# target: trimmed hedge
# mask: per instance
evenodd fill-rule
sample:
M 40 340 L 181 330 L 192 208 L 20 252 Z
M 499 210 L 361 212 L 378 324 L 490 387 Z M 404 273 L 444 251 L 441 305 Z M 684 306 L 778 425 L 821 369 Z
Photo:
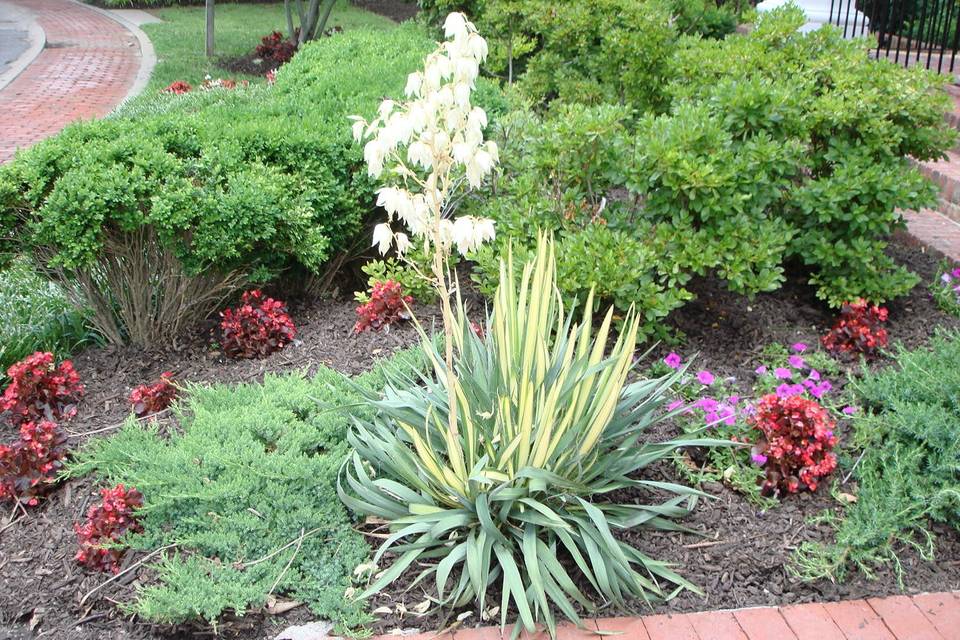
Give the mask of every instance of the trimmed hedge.
M 371 114 L 384 96 L 401 94 L 408 73 L 418 67 L 433 43 L 412 24 L 387 32 L 355 31 L 310 43 L 279 73 L 274 87 L 206 91 L 180 96 L 163 95 L 102 121 L 78 124 L 22 153 L 0 170 L 0 254 L 30 253 L 57 282 L 83 289 L 96 328 L 114 343 L 129 339 L 142 344 L 172 336 L 186 324 L 213 311 L 225 296 L 250 281 L 263 281 L 294 265 L 317 273 L 333 255 L 347 248 L 373 205 L 372 186 L 364 171 L 361 149 L 351 141 L 348 114 Z

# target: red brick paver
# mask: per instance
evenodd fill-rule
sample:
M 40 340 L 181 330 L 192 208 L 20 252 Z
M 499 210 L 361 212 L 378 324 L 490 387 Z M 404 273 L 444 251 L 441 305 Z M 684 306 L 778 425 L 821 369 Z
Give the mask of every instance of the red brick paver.
M 558 630 L 558 640 L 580 640 L 605 637 L 627 640 L 760 640 L 766 638 L 777 640 L 853 640 L 857 639 L 916 640 L 960 640 L 960 593 L 939 593 L 821 604 L 817 603 L 726 611 L 585 620 L 587 630 L 565 625 Z M 485 627 L 438 634 L 431 632 L 402 637 L 412 640 L 490 640 L 510 637 L 510 628 L 503 633 L 496 627 Z M 523 633 L 523 639 L 546 640 L 549 636 L 544 632 L 531 636 Z M 383 635 L 373 640 L 389 640 L 399 637 L 395 635 Z
M 16 4 L 33 13 L 46 35 L 46 46 L 36 59 L 12 82 L 0 91 L 0 163 L 12 158 L 16 149 L 29 146 L 44 138 L 54 134 L 73 121 L 104 116 L 121 102 L 133 84 L 141 63 L 139 44 L 135 36 L 122 25 L 94 9 L 66 0 L 12 0 Z

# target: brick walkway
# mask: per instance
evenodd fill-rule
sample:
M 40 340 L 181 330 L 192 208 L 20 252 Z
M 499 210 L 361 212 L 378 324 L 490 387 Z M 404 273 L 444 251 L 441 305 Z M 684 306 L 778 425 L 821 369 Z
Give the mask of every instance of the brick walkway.
M 608 618 L 590 622 L 601 632 L 610 632 L 618 635 L 605 636 L 570 626 L 560 628 L 559 640 L 596 640 L 601 637 L 620 638 L 624 640 L 960 640 L 960 593 L 939 593 L 830 603 L 817 603 L 774 608 L 760 608 L 672 615 L 657 615 L 638 618 Z M 431 633 L 403 637 L 409 640 L 497 640 L 510 637 L 509 629 L 502 637 L 499 628 L 485 627 L 441 634 Z M 520 636 L 524 640 L 549 640 L 549 635 L 543 632 L 533 636 L 525 633 Z M 398 635 L 383 635 L 373 640 L 395 640 Z
M 133 84 L 140 66 L 141 58 L 138 40 L 124 26 L 95 10 L 67 0 L 12 0 L 19 6 L 33 13 L 46 35 L 47 45 L 35 60 L 12 82 L 0 91 L 0 163 L 9 160 L 17 148 L 26 147 L 59 131 L 72 121 L 104 116 L 121 102 Z

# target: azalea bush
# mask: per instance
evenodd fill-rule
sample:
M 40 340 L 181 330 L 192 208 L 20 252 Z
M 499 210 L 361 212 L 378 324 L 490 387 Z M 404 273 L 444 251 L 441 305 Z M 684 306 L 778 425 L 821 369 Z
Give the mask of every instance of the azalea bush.
M 6 373 L 10 381 L 0 400 L 0 416 L 16 428 L 25 423 L 44 420 L 58 422 L 72 418 L 76 413 L 76 402 L 84 395 L 84 387 L 70 360 L 65 360 L 56 365 L 53 353 L 37 352 L 23 360 L 10 366 Z
M 262 358 L 282 349 L 296 338 L 296 328 L 288 313 L 285 303 L 266 296 L 259 290 L 253 290 L 243 293 L 239 307 L 225 309 L 220 315 L 221 348 L 229 358 Z
M 353 511 L 387 521 L 392 533 L 373 558 L 379 564 L 389 552 L 396 558 L 360 595 L 366 597 L 385 589 L 402 574 L 412 571 L 440 606 L 485 609 L 489 592 L 502 589 L 501 624 L 515 612 L 518 618 L 513 637 L 541 622 L 556 636 L 555 611 L 582 626 L 578 607 L 594 612 L 598 600 L 624 606 L 632 599 L 666 600 L 680 589 L 697 589 L 669 566 L 612 537 L 611 530 L 639 527 L 670 530 L 694 507 L 700 492 L 680 485 L 640 478 L 638 472 L 682 447 L 730 444 L 722 441 L 691 438 L 661 442 L 650 441 L 645 433 L 664 417 L 661 411 L 681 373 L 629 383 L 640 319 L 630 311 L 616 340 L 610 335 L 614 310 L 608 310 L 595 333 L 591 303 L 577 320 L 564 309 L 557 291 L 553 244 L 545 239 L 517 277 L 512 260 L 503 263 L 501 281 L 482 339 L 458 303 L 451 338 L 456 350 L 452 373 L 442 353 L 425 334 L 422 343 L 434 370 L 418 380 L 389 372 L 383 396 L 370 395 L 371 417 L 357 421 L 348 438 L 355 452 L 342 471 L 339 495 Z M 630 487 L 642 490 L 647 502 L 616 503 L 607 494 Z
M 143 506 L 143 495 L 133 487 L 127 488 L 121 483 L 114 487 L 101 489 L 101 504 L 89 506 L 84 524 L 74 524 L 80 548 L 75 556 L 77 562 L 92 570 L 118 573 L 126 550 L 121 540 L 126 534 L 143 532 L 143 528 L 134 512 Z

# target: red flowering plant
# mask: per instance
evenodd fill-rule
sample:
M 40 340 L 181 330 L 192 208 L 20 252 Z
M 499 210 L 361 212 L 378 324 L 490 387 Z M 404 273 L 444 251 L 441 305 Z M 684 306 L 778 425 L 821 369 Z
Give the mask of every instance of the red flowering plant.
M 832 451 L 838 441 L 834 433 L 835 424 L 827 410 L 815 401 L 798 395 L 783 397 L 776 394 L 769 394 L 760 399 L 750 423 L 760 434 L 751 451 L 754 461 L 765 469 L 765 475 L 761 487 L 761 494 L 779 496 L 784 492 L 795 493 L 805 488 L 815 492 L 820 479 L 830 474 L 837 467 L 837 458 Z
M 403 294 L 402 286 L 398 282 L 391 280 L 384 280 L 373 285 L 367 302 L 357 307 L 356 312 L 359 317 L 354 327 L 354 333 L 360 333 L 370 329 L 379 330 L 401 320 L 406 320 L 410 319 L 409 305 L 413 302 L 412 296 Z
M 888 313 L 886 308 L 860 300 L 850 303 L 846 303 L 842 306 L 840 315 L 833 327 L 821 340 L 824 347 L 831 352 L 861 353 L 867 355 L 872 355 L 880 348 L 886 347 L 888 342 L 887 330 L 881 325 L 887 321 Z
M 67 451 L 66 445 L 67 437 L 59 426 L 52 422 L 44 420 L 39 422 L 25 422 L 20 427 L 19 439 L 10 445 L 0 445 L 0 501 L 8 501 L 15 500 L 34 507 L 39 501 L 39 497 L 47 493 L 55 486 L 58 473 L 62 467 Z
M 243 293 L 239 307 L 221 312 L 221 321 L 222 347 L 225 354 L 232 358 L 257 358 L 264 357 L 283 348 L 296 337 L 296 329 L 283 302 L 267 297 L 259 289 Z
M 27 422 L 36 422 L 40 420 L 59 422 L 73 417 L 76 412 L 76 403 L 85 391 L 70 360 L 66 360 L 55 366 L 54 354 L 47 352 L 37 352 L 10 367 L 7 372 L 11 381 L 0 399 L 0 413 L 5 413 L 7 421 L 16 427 Z
M 192 86 L 186 81 L 179 80 L 172 83 L 162 90 L 163 93 L 169 93 L 177 95 L 180 95 L 188 93 L 192 90 Z
M 278 31 L 274 31 L 261 39 L 261 43 L 255 47 L 255 53 L 259 58 L 273 63 L 277 66 L 283 65 L 291 59 L 297 50 L 297 45 L 295 41 L 286 39 L 282 33 Z
M 135 510 L 143 506 L 143 495 L 133 487 L 126 489 L 122 483 L 115 487 L 101 489 L 102 503 L 89 507 L 84 525 L 75 524 L 74 529 L 78 537 L 80 548 L 75 557 L 76 561 L 90 569 L 118 573 L 125 550 L 118 542 L 124 534 L 142 532 L 143 528 L 136 518 Z
M 176 397 L 177 389 L 173 381 L 173 373 L 165 372 L 160 375 L 159 380 L 152 384 L 146 384 L 136 387 L 131 393 L 129 400 L 134 414 L 138 417 L 143 417 L 160 412 L 168 408 Z

